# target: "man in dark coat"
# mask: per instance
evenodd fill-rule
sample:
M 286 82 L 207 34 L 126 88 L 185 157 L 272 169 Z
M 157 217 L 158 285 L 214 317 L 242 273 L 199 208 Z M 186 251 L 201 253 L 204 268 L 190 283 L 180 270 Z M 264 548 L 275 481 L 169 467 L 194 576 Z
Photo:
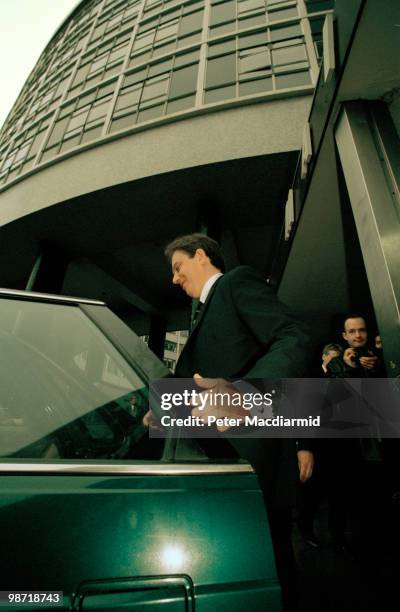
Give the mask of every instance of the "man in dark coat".
M 278 299 L 261 275 L 250 267 L 240 266 L 224 275 L 224 263 L 218 243 L 201 233 L 179 237 L 167 246 L 166 254 L 171 263 L 174 283 L 180 285 L 187 295 L 198 300 L 201 306 L 187 342 L 177 363 L 175 375 L 181 378 L 194 377 L 197 384 L 202 387 L 201 377 L 239 379 L 269 379 L 299 377 L 304 374 L 309 348 L 307 335 L 302 324 L 295 319 Z M 294 560 L 290 537 L 291 529 L 291 507 L 294 503 L 296 479 L 295 474 L 295 449 L 293 440 L 246 438 L 231 438 L 231 442 L 241 456 L 252 464 L 258 475 L 266 502 L 276 557 L 277 569 L 282 584 L 284 600 L 288 605 L 292 597 Z M 307 480 L 312 473 L 313 461 L 312 453 L 302 449 L 297 452 L 301 481 Z

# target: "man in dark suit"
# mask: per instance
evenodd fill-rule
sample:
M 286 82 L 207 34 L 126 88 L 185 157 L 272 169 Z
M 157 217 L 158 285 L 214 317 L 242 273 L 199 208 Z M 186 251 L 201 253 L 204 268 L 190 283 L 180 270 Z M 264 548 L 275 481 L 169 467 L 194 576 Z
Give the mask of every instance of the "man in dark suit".
M 177 363 L 175 375 L 181 378 L 193 377 L 200 387 L 204 386 L 202 377 L 232 379 L 269 379 L 298 377 L 304 374 L 309 349 L 307 336 L 302 325 L 289 312 L 260 275 L 250 267 L 240 266 L 224 274 L 225 267 L 219 246 L 215 241 L 200 233 L 179 237 L 168 245 L 165 252 L 171 263 L 174 283 L 179 285 L 189 297 L 199 300 L 201 307 L 187 342 Z M 276 557 L 278 574 L 281 580 L 284 599 L 289 610 L 293 596 L 294 560 L 290 536 L 291 530 L 291 508 L 295 500 L 295 461 L 296 453 L 293 441 L 281 439 L 231 438 L 230 442 L 242 456 L 252 464 L 258 475 L 266 502 Z M 307 480 L 312 473 L 313 457 L 308 450 L 300 449 L 297 454 L 301 481 Z

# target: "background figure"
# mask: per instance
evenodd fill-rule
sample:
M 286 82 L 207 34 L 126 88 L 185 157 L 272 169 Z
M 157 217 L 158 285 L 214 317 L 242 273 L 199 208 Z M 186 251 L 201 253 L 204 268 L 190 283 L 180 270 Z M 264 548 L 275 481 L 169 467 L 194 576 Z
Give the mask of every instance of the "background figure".
M 346 530 L 349 523 L 355 528 L 358 500 L 355 492 L 361 471 L 362 455 L 359 440 L 334 438 L 336 439 L 314 439 L 313 444 L 313 450 L 315 457 L 315 466 L 313 474 L 309 481 L 299 487 L 297 507 L 297 519 L 299 530 L 304 540 L 311 546 L 315 548 L 320 548 L 320 541 L 315 533 L 314 524 L 322 499 L 326 497 L 328 504 L 328 526 L 335 552 L 342 552 L 350 545 L 346 540 Z M 340 378 L 348 376 L 354 368 L 346 365 L 343 359 L 343 349 L 339 344 L 329 343 L 323 347 L 320 373 L 322 377 Z

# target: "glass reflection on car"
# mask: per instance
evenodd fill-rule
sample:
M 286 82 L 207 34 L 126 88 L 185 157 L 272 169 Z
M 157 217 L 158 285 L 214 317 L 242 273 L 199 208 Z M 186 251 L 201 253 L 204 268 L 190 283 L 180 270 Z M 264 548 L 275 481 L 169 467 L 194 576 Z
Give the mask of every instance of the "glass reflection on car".
M 122 458 L 135 456 L 135 444 L 144 434 L 142 418 L 147 409 L 147 391 L 145 382 L 97 327 L 76 305 L 51 304 L 10 299 L 0 299 L 0 455 L 5 457 L 50 459 L 55 458 Z

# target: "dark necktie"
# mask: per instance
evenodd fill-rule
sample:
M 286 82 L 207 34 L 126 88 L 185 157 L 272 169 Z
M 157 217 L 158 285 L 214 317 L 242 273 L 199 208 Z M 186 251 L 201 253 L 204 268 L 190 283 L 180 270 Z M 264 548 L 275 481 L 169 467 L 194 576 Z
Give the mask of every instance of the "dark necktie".
M 190 328 L 190 332 L 193 329 L 199 317 L 199 315 L 203 306 L 203 303 L 199 301 L 198 301 L 197 305 L 192 315 L 191 323 Z

